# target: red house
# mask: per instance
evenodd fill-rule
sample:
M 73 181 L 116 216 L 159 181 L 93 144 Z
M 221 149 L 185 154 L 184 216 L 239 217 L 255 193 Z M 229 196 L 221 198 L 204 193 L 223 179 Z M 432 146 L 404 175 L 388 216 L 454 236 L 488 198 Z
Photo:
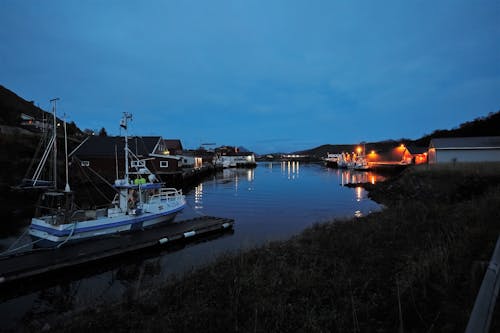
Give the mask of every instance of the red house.
M 146 167 L 162 181 L 166 181 L 167 175 L 181 173 L 181 157 L 176 154 L 182 153 L 182 145 L 180 140 L 165 140 L 158 136 L 138 136 L 134 137 L 129 137 L 128 144 L 130 151 L 135 157 L 130 160 L 129 170 L 132 174 L 142 167 Z M 124 162 L 124 149 L 125 145 L 123 137 L 103 136 L 90 136 L 69 155 L 74 159 L 73 163 L 78 163 L 83 167 L 90 167 L 109 181 L 122 177 L 125 169 Z

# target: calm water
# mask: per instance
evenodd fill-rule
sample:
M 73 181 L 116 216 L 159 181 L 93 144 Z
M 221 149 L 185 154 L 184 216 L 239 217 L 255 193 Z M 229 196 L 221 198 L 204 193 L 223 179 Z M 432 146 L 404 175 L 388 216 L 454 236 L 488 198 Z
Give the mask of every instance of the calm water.
M 174 274 L 178 275 L 210 262 L 222 253 L 256 246 L 274 240 L 286 239 L 317 222 L 324 222 L 337 218 L 359 216 L 378 210 L 379 206 L 367 198 L 367 194 L 361 187 L 355 188 L 344 187 L 342 184 L 380 181 L 380 177 L 371 173 L 329 169 L 317 164 L 301 164 L 297 162 L 261 163 L 256 169 L 228 169 L 203 182 L 187 194 L 188 207 L 176 218 L 181 220 L 202 215 L 235 218 L 234 232 L 177 248 L 131 257 L 125 261 L 110 263 L 62 277 L 60 281 L 49 282 L 39 286 L 30 285 L 21 288 L 11 295 L 0 295 L 0 325 L 5 328 L 13 328 L 29 320 L 38 320 L 41 324 L 52 321 L 68 310 L 81 309 L 99 302 L 106 302 L 138 295 L 142 289 L 159 284 Z M 16 238 L 4 239 L 4 243 Z

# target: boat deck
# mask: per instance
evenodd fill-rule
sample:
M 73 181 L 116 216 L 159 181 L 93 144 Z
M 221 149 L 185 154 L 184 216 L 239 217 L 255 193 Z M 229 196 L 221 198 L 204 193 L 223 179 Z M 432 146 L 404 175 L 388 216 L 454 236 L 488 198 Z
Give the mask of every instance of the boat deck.
M 222 231 L 232 228 L 234 223 L 232 219 L 205 216 L 188 220 L 181 221 L 150 229 L 146 229 L 140 232 L 127 233 L 94 240 L 84 241 L 73 244 L 66 244 L 59 248 L 43 249 L 37 249 L 0 258 L 0 284 L 25 278 L 53 271 L 120 255 L 131 252 L 164 245 L 184 239 L 213 232 Z

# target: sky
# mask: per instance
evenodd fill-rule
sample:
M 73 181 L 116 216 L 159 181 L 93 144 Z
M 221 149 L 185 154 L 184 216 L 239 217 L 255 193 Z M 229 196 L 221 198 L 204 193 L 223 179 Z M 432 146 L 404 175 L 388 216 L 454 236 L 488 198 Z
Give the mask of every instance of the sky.
M 58 114 L 65 114 L 82 129 L 106 129 L 109 135 L 119 135 L 119 122 L 123 112 L 133 113 L 130 135 L 159 135 L 166 139 L 181 139 L 184 148 L 196 148 L 204 143 L 242 146 L 257 153 L 288 152 L 312 148 L 324 144 L 338 144 L 406 138 L 416 139 L 437 129 L 450 129 L 462 123 L 500 110 L 500 0 L 407 1 L 273 0 L 158 0 L 133 1 L 125 0 L 44 0 L 0 0 L 0 84 L 46 110 L 50 108 L 49 100 L 58 96 Z

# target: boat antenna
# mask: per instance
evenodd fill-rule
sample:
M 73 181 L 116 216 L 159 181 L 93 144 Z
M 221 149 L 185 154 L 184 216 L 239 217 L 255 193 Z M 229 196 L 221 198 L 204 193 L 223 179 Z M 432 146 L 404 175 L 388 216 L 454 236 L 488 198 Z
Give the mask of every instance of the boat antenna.
M 129 167 L 128 156 L 129 152 L 128 145 L 128 134 L 127 130 L 128 124 L 128 120 L 132 120 L 132 116 L 130 113 L 124 112 L 123 111 L 123 116 L 121 121 L 120 123 L 120 127 L 124 128 L 125 136 L 125 146 L 124 150 L 125 154 L 125 179 L 128 185 L 129 181 Z
M 56 115 L 56 103 L 59 99 L 60 98 L 55 98 L 50 100 L 52 104 L 53 108 L 53 141 L 54 139 L 53 148 L 53 160 L 54 166 L 53 164 L 54 184 L 54 189 L 57 189 L 57 143 L 56 136 L 57 132 Z

